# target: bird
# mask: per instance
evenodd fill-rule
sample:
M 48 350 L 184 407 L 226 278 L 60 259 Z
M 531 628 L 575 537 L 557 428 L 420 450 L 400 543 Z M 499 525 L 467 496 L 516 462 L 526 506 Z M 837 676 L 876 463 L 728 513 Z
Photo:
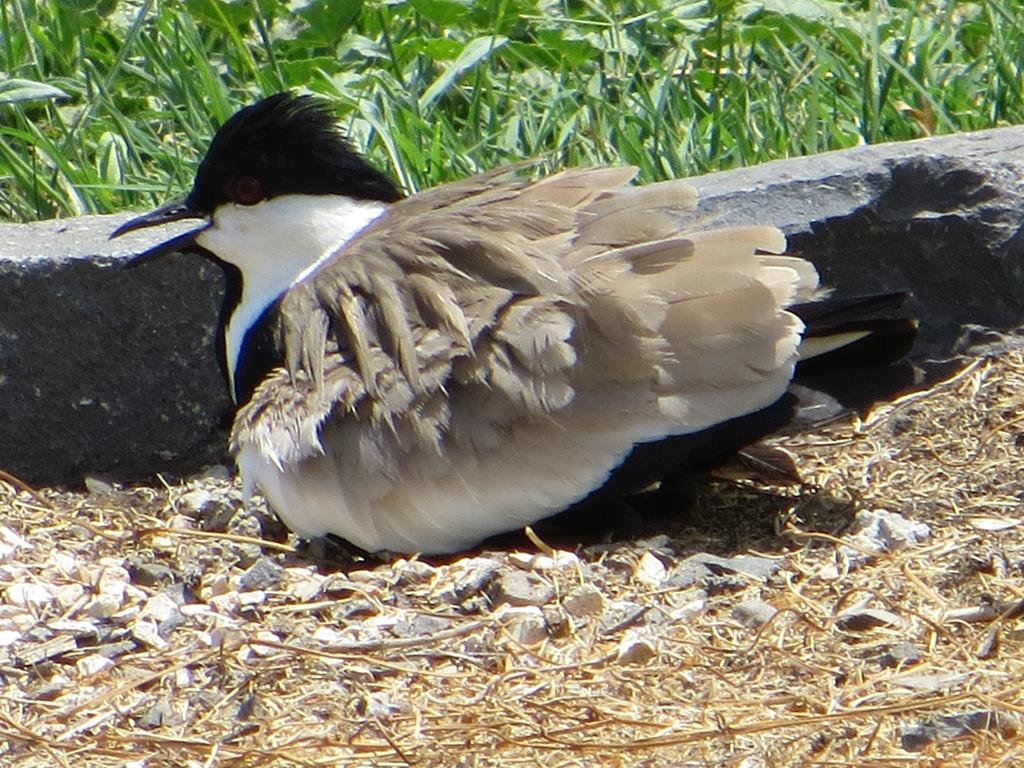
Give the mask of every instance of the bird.
M 812 262 L 786 252 L 786 237 L 774 225 L 706 227 L 695 213 L 696 192 L 684 179 L 634 185 L 635 167 L 572 168 L 534 179 L 522 165 L 498 168 L 406 196 L 390 178 L 355 151 L 323 97 L 282 92 L 240 109 L 216 131 L 187 196 L 123 223 L 111 236 L 188 219 L 190 228 L 130 257 L 133 266 L 174 251 L 193 251 L 221 266 L 228 278 L 219 332 L 220 354 L 235 412 L 229 439 L 247 500 L 258 490 L 285 524 L 301 538 L 337 536 L 369 552 L 444 554 L 465 551 L 494 535 L 522 528 L 599 495 L 604 487 L 651 482 L 648 462 L 672 456 L 659 446 L 686 444 L 693 464 L 757 440 L 792 417 L 791 386 L 800 369 L 880 338 L 859 357 L 889 363 L 907 352 L 917 326 L 910 318 L 876 316 L 903 303 L 901 293 L 836 300 L 822 290 Z

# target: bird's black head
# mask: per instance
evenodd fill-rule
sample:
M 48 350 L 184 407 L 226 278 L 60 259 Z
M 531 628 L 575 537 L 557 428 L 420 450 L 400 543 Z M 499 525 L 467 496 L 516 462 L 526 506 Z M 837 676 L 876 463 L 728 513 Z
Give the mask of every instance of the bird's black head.
M 110 237 L 115 237 L 130 231 L 183 219 L 207 219 L 218 206 L 227 203 L 254 205 L 265 200 L 287 194 L 326 195 L 344 195 L 354 199 L 373 200 L 389 203 L 400 199 L 402 195 L 390 179 L 367 162 L 355 151 L 341 132 L 326 103 L 315 97 L 284 92 L 271 96 L 237 112 L 217 131 L 197 172 L 193 188 L 183 202 L 175 202 L 121 224 Z M 198 228 L 153 247 L 133 259 L 135 263 L 190 246 L 197 235 L 209 225 L 208 221 Z
M 186 201 L 187 207 L 207 214 L 226 201 L 248 205 L 285 194 L 344 195 L 352 198 L 393 202 L 402 197 L 393 182 L 358 155 L 339 130 L 335 119 L 324 102 L 314 97 L 280 93 L 238 111 L 217 132 L 198 170 L 194 186 Z

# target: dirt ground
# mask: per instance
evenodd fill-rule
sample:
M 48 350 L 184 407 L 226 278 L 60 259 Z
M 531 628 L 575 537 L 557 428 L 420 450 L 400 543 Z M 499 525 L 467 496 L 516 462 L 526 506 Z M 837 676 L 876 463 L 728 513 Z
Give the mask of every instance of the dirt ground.
M 120 489 L 93 482 L 90 492 L 70 493 L 0 482 L 0 765 L 5 766 L 664 766 L 1012 766 L 1024 764 L 1024 635 L 1019 618 L 1024 614 L 1024 355 L 1012 349 L 995 358 L 976 359 L 948 382 L 877 408 L 865 418 L 769 443 L 792 456 L 802 484 L 719 478 L 701 485 L 690 512 L 648 522 L 630 538 L 553 549 L 544 540 L 442 560 L 351 560 L 325 566 L 260 513 L 238 513 L 238 489 L 216 474 L 176 485 Z

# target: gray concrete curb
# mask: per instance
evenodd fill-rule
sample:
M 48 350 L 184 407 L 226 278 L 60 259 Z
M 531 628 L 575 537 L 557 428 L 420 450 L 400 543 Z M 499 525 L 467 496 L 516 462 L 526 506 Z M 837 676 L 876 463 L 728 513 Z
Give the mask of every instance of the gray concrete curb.
M 178 255 L 131 270 L 121 269 L 124 260 L 152 236 L 108 242 L 105 237 L 128 214 L 0 226 L 0 468 L 33 483 L 78 483 L 86 473 L 117 479 L 148 476 L 160 470 L 180 475 L 225 458 L 223 426 L 230 408 L 214 351 L 214 334 L 223 283 L 218 270 L 199 258 Z M 840 151 L 694 178 L 703 198 L 698 215 L 707 223 L 774 223 L 789 234 L 791 250 L 814 260 L 826 281 L 844 294 L 886 289 L 909 288 L 923 325 L 917 357 L 940 357 L 948 353 L 966 322 L 1005 330 L 1024 323 L 1024 127 Z

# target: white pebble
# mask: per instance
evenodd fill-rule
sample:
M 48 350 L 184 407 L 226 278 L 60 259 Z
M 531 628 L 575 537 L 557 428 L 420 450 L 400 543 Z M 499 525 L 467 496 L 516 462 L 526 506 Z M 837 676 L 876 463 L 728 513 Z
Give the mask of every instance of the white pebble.
M 130 632 L 135 639 L 144 644 L 158 650 L 162 650 L 168 647 L 169 643 L 160 636 L 157 627 L 156 623 L 148 619 L 137 619 L 130 624 Z
M 149 618 L 159 623 L 172 618 L 181 618 L 182 614 L 174 600 L 164 593 L 160 593 L 147 600 L 139 614 L 141 618 Z
M 79 575 L 80 565 L 77 559 L 69 553 L 61 551 L 53 551 L 48 557 L 43 569 L 48 573 L 54 573 L 67 578 L 77 578 Z
M 266 602 L 266 592 L 263 590 L 251 590 L 239 593 L 239 606 L 245 606 L 260 605 Z
M 578 558 L 574 553 L 560 550 L 554 550 L 553 555 L 541 554 L 533 554 L 521 552 L 515 552 L 509 555 L 509 561 L 513 564 L 524 569 L 540 571 L 555 570 L 576 566 L 580 563 Z
M 0 559 L 6 560 L 19 550 L 28 546 L 28 542 L 14 531 L 5 526 L 0 526 Z
M 202 599 L 208 601 L 215 597 L 226 594 L 230 591 L 230 586 L 227 578 L 224 574 L 218 573 L 203 578 L 203 583 L 199 590 L 199 594 Z
M 197 516 L 203 513 L 206 509 L 213 501 L 213 495 L 208 491 L 204 489 L 194 489 L 186 492 L 175 499 L 176 506 L 184 512 L 193 516 Z
M 99 654 L 92 654 L 81 658 L 75 663 L 76 670 L 79 678 L 90 677 L 106 671 L 114 666 L 114 662 L 110 659 Z
M 24 608 L 36 609 L 55 601 L 55 591 L 49 585 L 31 582 L 20 582 L 8 586 L 6 592 L 7 601 L 13 605 Z
M 617 661 L 622 664 L 637 665 L 644 664 L 657 656 L 657 650 L 653 640 L 637 630 L 628 630 L 619 645 L 617 656 Z
M 105 595 L 101 594 L 96 596 L 84 607 L 83 612 L 87 615 L 94 618 L 101 619 L 109 618 L 118 612 L 121 606 L 120 600 L 111 595 Z
M 63 611 L 69 610 L 77 603 L 84 598 L 85 590 L 81 584 L 75 583 L 69 583 L 61 586 L 57 589 L 55 597 L 57 603 Z
M 233 591 L 223 594 L 217 595 L 209 599 L 208 603 L 213 609 L 219 613 L 232 613 L 236 611 L 240 603 L 239 593 Z
M 15 630 L 8 630 L 0 630 L 0 648 L 8 647 L 18 641 L 22 638 L 22 633 Z
M 311 637 L 314 641 L 327 646 L 339 645 L 343 639 L 341 633 L 330 627 L 321 625 L 312 633 Z
M 262 645 L 259 641 L 274 643 L 281 643 L 281 638 L 272 631 L 264 630 L 257 632 L 254 639 L 251 643 L 251 648 L 253 653 L 263 658 L 279 651 L 280 649 L 267 645 Z
M 647 550 L 641 557 L 635 570 L 634 577 L 642 584 L 649 587 L 658 587 L 665 580 L 667 573 L 664 563 L 655 555 Z
M 109 566 L 104 568 L 100 574 L 97 584 L 97 590 L 100 595 L 108 595 L 118 600 L 119 602 L 123 600 L 125 590 L 130 582 L 130 576 L 127 570 L 120 566 Z

